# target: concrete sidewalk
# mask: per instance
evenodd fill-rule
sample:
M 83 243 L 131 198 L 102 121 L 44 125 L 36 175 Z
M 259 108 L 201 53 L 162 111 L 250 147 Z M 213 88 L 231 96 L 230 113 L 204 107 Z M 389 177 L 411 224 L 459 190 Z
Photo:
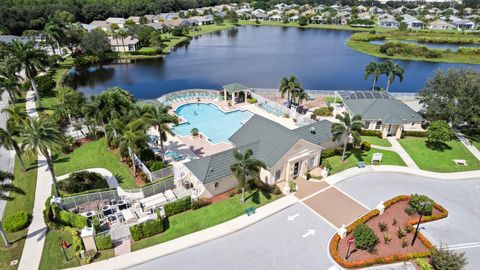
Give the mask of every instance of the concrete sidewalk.
M 455 133 L 457 137 L 468 150 L 479 160 L 480 160 L 480 151 L 473 145 L 471 143 L 465 136 L 465 135 L 459 132 L 457 132 Z
M 400 156 L 404 161 L 407 165 L 408 167 L 416 169 L 420 169 L 419 168 L 412 158 L 409 155 L 401 145 L 398 141 L 398 140 L 392 137 L 387 137 L 388 141 L 392 144 L 391 150 L 395 152 L 400 155 Z
M 223 237 L 241 230 L 266 218 L 298 202 L 298 199 L 292 194 L 256 209 L 256 213 L 250 216 L 244 215 L 223 223 L 185 236 L 157 245 L 106 260 L 78 267 L 73 269 L 95 270 L 100 269 L 104 270 L 129 268 L 142 263 L 164 256 Z

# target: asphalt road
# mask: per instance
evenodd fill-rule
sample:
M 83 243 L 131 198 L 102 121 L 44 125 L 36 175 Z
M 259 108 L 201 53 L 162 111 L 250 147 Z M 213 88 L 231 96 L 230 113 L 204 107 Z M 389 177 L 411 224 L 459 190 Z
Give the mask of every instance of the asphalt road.
M 0 170 L 5 171 L 13 172 L 14 159 L 14 155 L 12 151 L 9 151 L 0 146 Z M 3 109 L 8 107 L 8 96 L 7 92 L 4 92 L 4 93 L 1 97 L 0 103 L 0 128 L 5 128 L 7 119 L 7 114 L 2 112 L 1 111 Z M 0 220 L 2 219 L 5 206 L 6 206 L 6 201 L 0 200 Z

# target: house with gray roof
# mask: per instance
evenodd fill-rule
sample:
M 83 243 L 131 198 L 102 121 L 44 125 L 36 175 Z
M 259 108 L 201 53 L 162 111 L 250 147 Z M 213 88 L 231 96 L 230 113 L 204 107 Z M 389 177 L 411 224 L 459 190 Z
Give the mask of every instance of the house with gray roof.
M 335 108 L 334 115 L 340 114 L 347 110 L 351 116 L 358 115 L 362 116 L 364 124 L 363 128 L 367 130 L 377 130 L 382 132 L 382 137 L 393 136 L 400 139 L 402 131 L 424 131 L 422 124 L 424 119 L 417 112 L 401 101 L 396 99 L 387 92 L 363 91 L 341 91 L 336 93 L 343 103 L 343 108 L 339 109 Z
M 255 158 L 264 162 L 267 168 L 261 169 L 259 179 L 270 185 L 295 178 L 299 176 L 303 177 L 306 172 L 319 165 L 322 150 L 337 146 L 338 142 L 332 140 L 331 128 L 332 122 L 325 120 L 291 130 L 276 122 L 255 114 L 237 131 L 229 139 L 233 146 L 242 152 L 251 149 Z M 185 166 L 188 170 L 188 181 L 193 184 L 197 194 L 202 198 L 209 198 L 233 189 L 237 186 L 237 181 L 230 168 L 234 161 L 233 148 L 203 158 L 186 162 Z

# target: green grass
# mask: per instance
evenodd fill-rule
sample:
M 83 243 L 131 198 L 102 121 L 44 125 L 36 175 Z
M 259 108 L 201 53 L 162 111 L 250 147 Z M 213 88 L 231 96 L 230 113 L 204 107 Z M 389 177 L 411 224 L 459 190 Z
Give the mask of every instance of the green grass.
M 60 269 L 75 267 L 80 266 L 80 262 L 75 255 L 73 248 L 71 247 L 66 250 L 68 261 L 66 260 L 64 255 L 59 245 L 59 237 L 63 238 L 68 242 L 66 243 L 72 244 L 72 237 L 70 233 L 64 231 L 58 230 L 50 230 L 47 234 L 43 251 L 42 258 L 40 264 L 39 269 L 43 270 Z M 110 258 L 114 256 L 113 248 L 109 250 L 105 250 L 100 252 L 97 257 L 94 261 L 104 260 Z
M 132 251 L 138 250 L 162 243 L 176 238 L 202 230 L 219 224 L 240 216 L 244 213 L 244 209 L 253 206 L 257 208 L 265 204 L 273 201 L 281 197 L 283 195 L 264 194 L 258 191 L 247 193 L 247 200 L 244 206 L 240 201 L 241 195 L 237 195 L 229 198 L 227 200 L 216 203 L 196 210 L 192 210 L 169 217 L 167 224 L 168 228 L 165 232 L 153 237 L 141 240 L 132 244 Z
M 133 178 L 127 166 L 120 162 L 120 155 L 107 149 L 106 138 L 104 137 L 99 140 L 87 143 L 76 149 L 71 154 L 57 154 L 54 156 L 55 160 L 55 171 L 57 176 L 59 176 L 83 169 L 94 168 L 105 168 L 115 175 L 121 187 L 127 189 L 137 188 Z
M 445 149 L 439 150 L 434 150 L 428 147 L 427 146 L 425 138 L 421 138 L 407 137 L 399 141 L 402 146 L 421 169 L 436 172 L 451 172 L 475 170 L 480 170 L 480 161 L 476 159 L 466 147 L 458 140 L 453 140 L 446 143 Z M 457 165 L 453 161 L 453 159 L 463 159 L 467 161 L 468 166 Z
M 352 167 L 356 167 L 358 162 L 365 162 L 366 166 L 370 164 L 372 157 L 374 153 L 382 153 L 382 165 L 387 165 L 406 166 L 406 165 L 400 156 L 396 153 L 392 151 L 388 151 L 376 149 L 372 148 L 371 150 L 366 152 L 358 149 L 354 149 L 351 151 L 347 151 L 346 156 L 347 158 L 343 161 L 341 160 L 341 156 L 335 156 L 325 159 L 329 161 L 332 167 L 330 174 L 334 174 Z
M 390 142 L 386 139 L 379 138 L 375 136 L 362 136 L 362 141 L 364 141 L 368 142 L 373 145 L 388 147 L 390 147 L 392 146 Z
M 480 149 L 480 129 L 476 128 L 471 129 L 465 128 L 461 128 L 461 131 L 470 141 L 479 151 Z
M 7 203 L 4 214 L 4 218 L 13 214 L 19 211 L 25 211 L 28 213 L 32 213 L 33 209 L 36 185 L 37 172 L 36 155 L 31 156 L 25 156 L 24 161 L 27 168 L 26 173 L 23 170 L 17 157 L 15 161 L 14 172 L 15 178 L 13 182 L 15 186 L 20 187 L 26 194 L 24 195 L 14 194 L 10 195 L 16 199 Z M 10 262 L 16 259 L 20 259 L 22 254 L 26 236 L 29 228 L 13 233 L 7 233 L 8 240 L 13 243 L 9 248 L 5 248 L 2 240 L 0 240 L 0 269 L 4 269 L 8 270 L 12 269 L 16 269 L 18 265 L 14 266 L 10 266 Z

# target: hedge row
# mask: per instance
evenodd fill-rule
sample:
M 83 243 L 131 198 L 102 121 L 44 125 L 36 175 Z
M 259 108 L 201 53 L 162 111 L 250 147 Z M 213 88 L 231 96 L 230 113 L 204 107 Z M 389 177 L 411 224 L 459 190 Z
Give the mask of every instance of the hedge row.
M 403 138 L 408 136 L 413 137 L 425 137 L 427 136 L 427 132 L 425 131 L 404 131 L 406 130 L 402 131 L 401 137 Z
M 362 129 L 360 133 L 361 133 L 362 136 L 376 136 L 374 137 L 382 138 L 382 132 L 379 130 L 370 130 Z
M 382 257 L 365 259 L 356 261 L 346 261 L 345 258 L 338 253 L 338 244 L 340 240 L 340 236 L 335 233 L 330 243 L 329 249 L 333 259 L 340 265 L 346 268 L 361 268 L 379 264 L 386 264 L 426 257 L 430 255 L 431 251 L 425 252 L 421 252 L 406 254 L 394 255 Z M 351 233 L 358 225 L 366 223 L 366 222 L 379 214 L 379 210 L 374 209 L 358 219 L 346 227 L 348 233 Z M 423 217 L 422 219 L 422 223 L 440 219 L 448 216 L 448 212 L 440 205 L 436 203 L 433 207 L 440 211 L 440 213 L 435 215 Z M 384 203 L 385 209 L 389 208 L 392 205 L 400 201 L 408 201 L 411 197 L 407 195 L 400 195 L 389 200 Z M 434 247 L 429 240 L 424 237 L 420 232 L 417 237 L 430 250 Z M 412 219 L 407 222 L 408 227 L 416 223 L 419 219 Z
M 189 196 L 183 198 L 176 200 L 176 201 L 165 204 L 164 207 L 165 215 L 167 216 L 171 216 L 191 209 L 192 207 L 191 197 Z
M 106 233 L 105 234 L 99 235 L 98 234 L 95 238 L 96 245 L 99 250 L 104 250 L 113 248 L 113 245 L 112 240 L 110 234 Z
M 53 203 L 52 207 L 53 213 L 55 217 L 55 221 L 56 221 L 66 226 L 70 226 L 78 229 L 82 229 L 87 226 L 87 217 L 81 216 L 83 215 L 75 214 L 70 212 L 59 208 L 59 206 Z
M 163 221 L 159 215 L 158 219 L 154 220 L 149 220 L 145 222 L 130 227 L 131 236 L 134 241 L 138 241 L 144 238 L 150 237 L 164 231 L 164 226 Z
M 3 225 L 4 229 L 8 232 L 16 232 L 21 230 L 27 227 L 29 223 L 29 215 L 27 212 L 23 211 L 19 211 L 5 218 Z

